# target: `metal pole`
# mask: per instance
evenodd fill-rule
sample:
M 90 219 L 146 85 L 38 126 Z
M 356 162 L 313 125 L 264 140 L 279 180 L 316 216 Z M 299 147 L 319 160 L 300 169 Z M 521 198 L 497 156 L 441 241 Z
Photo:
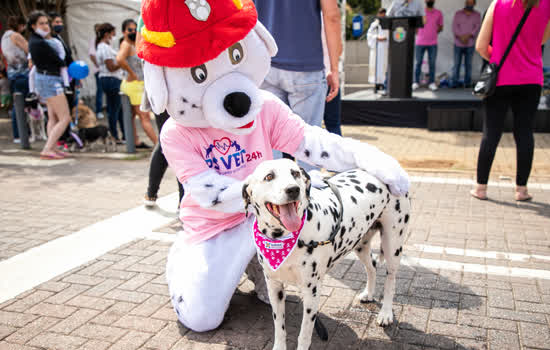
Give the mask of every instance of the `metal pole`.
M 124 132 L 126 141 L 126 145 L 127 153 L 136 153 L 134 134 L 133 130 L 132 117 L 133 119 L 132 107 L 128 96 L 122 92 L 120 93 L 123 116 Z
M 16 121 L 21 143 L 21 149 L 31 149 L 29 141 L 29 131 L 27 126 L 26 115 L 24 109 L 24 105 L 25 103 L 23 94 L 17 91 L 14 95 L 14 105 L 16 116 Z

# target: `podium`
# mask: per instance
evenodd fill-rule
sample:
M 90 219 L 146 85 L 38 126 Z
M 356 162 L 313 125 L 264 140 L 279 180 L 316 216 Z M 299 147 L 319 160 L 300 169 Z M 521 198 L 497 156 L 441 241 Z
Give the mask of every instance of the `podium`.
M 380 18 L 380 22 L 383 29 L 389 29 L 390 36 L 388 62 L 388 96 L 391 98 L 401 98 L 403 99 L 412 98 L 413 71 L 415 56 L 415 37 L 417 28 L 423 27 L 423 18 L 419 16 L 417 17 L 390 17 Z

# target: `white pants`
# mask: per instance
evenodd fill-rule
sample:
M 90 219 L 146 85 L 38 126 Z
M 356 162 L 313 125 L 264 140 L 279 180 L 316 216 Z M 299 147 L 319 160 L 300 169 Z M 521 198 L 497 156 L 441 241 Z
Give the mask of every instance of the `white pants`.
M 179 235 L 169 252 L 166 270 L 166 276 L 172 303 L 181 323 L 194 331 L 201 332 L 207 331 L 217 328 L 222 322 L 230 301 L 247 266 L 256 253 L 253 238 L 253 224 L 254 218 L 252 214 L 247 220 L 238 226 L 223 232 L 213 238 L 198 244 L 189 245 L 184 242 L 183 235 Z

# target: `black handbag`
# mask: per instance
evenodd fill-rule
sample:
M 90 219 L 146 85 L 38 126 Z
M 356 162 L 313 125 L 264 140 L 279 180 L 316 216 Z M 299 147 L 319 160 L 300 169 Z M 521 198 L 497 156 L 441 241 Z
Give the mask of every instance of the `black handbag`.
M 494 94 L 496 87 L 497 79 L 499 70 L 500 70 L 513 46 L 513 45 L 520 33 L 522 28 L 528 17 L 530 13 L 532 8 L 530 6 L 525 12 L 520 22 L 517 27 L 515 32 L 511 39 L 509 44 L 499 64 L 494 63 L 490 63 L 486 64 L 480 75 L 480 77 L 473 89 L 473 94 L 477 96 L 482 98 L 486 98 Z

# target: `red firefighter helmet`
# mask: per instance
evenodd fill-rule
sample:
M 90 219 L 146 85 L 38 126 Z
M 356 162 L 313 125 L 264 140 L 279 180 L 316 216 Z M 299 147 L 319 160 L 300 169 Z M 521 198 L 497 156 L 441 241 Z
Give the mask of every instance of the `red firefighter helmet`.
M 194 67 L 213 59 L 236 42 L 243 39 L 250 32 L 257 22 L 257 13 L 252 0 L 143 0 L 141 9 L 144 26 L 141 30 L 142 39 L 139 43 L 137 53 L 139 57 L 155 65 L 170 67 Z

